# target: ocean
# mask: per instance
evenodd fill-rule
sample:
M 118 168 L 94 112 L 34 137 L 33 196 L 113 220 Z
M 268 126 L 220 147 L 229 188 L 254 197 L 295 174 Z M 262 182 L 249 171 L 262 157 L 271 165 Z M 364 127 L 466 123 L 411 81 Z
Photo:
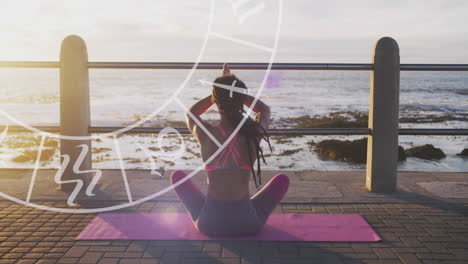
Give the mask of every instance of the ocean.
M 211 87 L 202 84 L 200 80 L 213 81 L 220 71 L 198 70 L 191 75 L 189 70 L 116 70 L 92 69 L 90 74 L 91 112 L 92 126 L 126 126 L 152 115 L 142 126 L 182 127 L 184 119 L 184 111 L 173 99 L 174 93 L 187 108 L 197 100 L 210 94 Z M 251 95 L 260 94 L 260 99 L 272 107 L 272 127 L 285 127 L 297 125 L 298 118 L 306 116 L 313 120 L 338 115 L 352 121 L 356 114 L 368 114 L 370 72 L 362 71 L 271 71 L 267 77 L 264 71 L 234 71 L 247 85 Z M 468 72 L 401 72 L 400 109 L 400 128 L 468 128 Z M 0 69 L 0 109 L 17 120 L 32 125 L 59 125 L 59 73 L 57 69 Z M 168 140 L 158 141 L 158 135 L 120 135 L 118 139 L 125 168 L 192 169 L 201 165 L 197 144 L 192 137 L 163 137 Z M 355 164 L 322 159 L 314 151 L 314 143 L 327 139 L 354 140 L 363 136 L 303 136 L 299 137 L 272 137 L 273 153 L 265 148 L 267 163 L 263 169 L 304 170 L 365 170 L 365 164 Z M 440 149 L 448 156 L 440 160 L 425 160 L 411 157 L 399 163 L 399 171 L 439 171 L 468 172 L 468 159 L 455 155 L 468 147 L 468 136 L 399 136 L 400 145 L 406 149 L 415 146 L 431 144 Z M 31 133 L 14 134 L 4 127 L 0 151 L 0 166 L 10 168 L 33 168 L 41 136 Z M 115 151 L 112 137 L 93 141 L 93 159 L 95 168 L 119 168 L 120 164 Z M 50 149 L 40 163 L 42 168 L 57 168 L 59 164 L 59 153 L 54 139 L 48 139 L 45 146 Z M 212 107 L 204 117 L 208 119 L 215 119 L 218 113 Z M 12 120 L 0 115 L 2 125 L 15 125 Z M 265 87 L 259 94 L 259 88 L 264 78 L 268 79 Z M 154 158 L 148 158 L 148 149 L 154 152 Z

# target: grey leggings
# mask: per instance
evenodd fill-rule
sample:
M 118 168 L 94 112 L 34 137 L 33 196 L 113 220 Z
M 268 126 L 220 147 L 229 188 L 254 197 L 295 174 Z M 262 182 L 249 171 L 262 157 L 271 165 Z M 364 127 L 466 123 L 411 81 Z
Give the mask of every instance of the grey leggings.
M 251 197 L 247 195 L 240 200 L 236 201 L 224 201 L 218 200 L 208 195 L 203 194 L 195 183 L 189 179 L 175 188 L 175 192 L 187 211 L 190 215 L 194 225 L 200 232 L 210 236 L 239 236 L 252 235 L 258 233 L 263 227 L 271 213 L 283 198 L 287 191 L 289 186 L 289 179 L 287 175 L 283 174 L 278 174 L 271 179 L 261 190 Z M 187 176 L 183 171 L 177 170 L 171 176 L 171 182 L 175 183 Z

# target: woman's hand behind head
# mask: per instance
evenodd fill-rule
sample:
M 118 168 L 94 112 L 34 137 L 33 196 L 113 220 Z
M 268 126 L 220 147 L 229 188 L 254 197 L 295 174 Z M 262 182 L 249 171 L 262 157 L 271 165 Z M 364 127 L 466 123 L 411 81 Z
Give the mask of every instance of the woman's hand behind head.
M 227 76 L 231 75 L 230 68 L 228 63 L 225 63 L 223 66 L 223 75 L 221 76 Z

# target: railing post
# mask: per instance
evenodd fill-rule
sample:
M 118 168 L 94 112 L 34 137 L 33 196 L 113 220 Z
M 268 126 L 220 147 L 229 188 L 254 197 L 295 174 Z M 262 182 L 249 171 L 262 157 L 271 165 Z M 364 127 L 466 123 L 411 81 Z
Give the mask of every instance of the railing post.
M 86 44 L 79 36 L 71 35 L 64 39 L 61 46 L 60 61 L 60 135 L 82 137 L 89 136 L 88 129 L 90 125 L 90 100 L 89 89 L 88 58 Z M 84 144 L 88 145 L 89 150 L 79 168 L 81 170 L 89 170 L 92 168 L 91 147 L 91 140 L 85 139 L 81 140 L 61 139 L 60 144 L 61 155 L 70 155 L 70 163 L 65 170 L 62 176 L 62 180 L 81 179 L 86 182 L 87 178 L 87 174 L 78 174 L 73 171 L 73 166 L 81 153 L 82 149 L 80 145 Z M 61 184 L 60 189 L 64 191 L 72 191 L 76 184 Z
M 369 127 L 371 130 L 371 134 L 368 138 L 366 181 L 366 185 L 367 189 L 373 192 L 392 192 L 396 189 L 397 173 L 398 151 L 398 131 L 399 109 L 400 66 L 399 48 L 397 43 L 394 39 L 387 37 L 383 37 L 375 44 L 373 63 L 375 69 L 371 72 L 370 91 L 369 116 Z

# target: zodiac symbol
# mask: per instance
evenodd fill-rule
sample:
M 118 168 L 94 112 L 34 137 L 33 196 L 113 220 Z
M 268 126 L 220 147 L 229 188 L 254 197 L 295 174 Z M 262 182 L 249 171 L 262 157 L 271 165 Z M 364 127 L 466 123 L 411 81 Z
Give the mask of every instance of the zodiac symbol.
M 80 170 L 80 167 L 84 160 L 89 150 L 88 144 L 83 144 L 78 146 L 82 149 L 73 167 L 73 172 L 76 174 L 82 174 L 95 173 L 92 179 L 85 192 L 87 196 L 94 196 L 93 190 L 98 182 L 102 175 L 102 170 Z M 67 199 L 67 204 L 70 206 L 74 206 L 77 205 L 73 202 L 78 194 L 82 188 L 84 184 L 83 180 L 79 179 L 67 180 L 62 180 L 61 178 L 65 170 L 68 166 L 70 161 L 70 156 L 66 154 L 62 155 L 63 161 L 60 168 L 55 175 L 54 179 L 57 184 L 76 183 L 76 185 L 74 189 Z
M 182 137 L 179 132 L 175 129 L 170 127 L 165 127 L 167 128 L 162 129 L 159 134 L 157 139 L 158 147 L 162 153 L 150 150 L 138 143 L 138 147 L 144 151 L 145 155 L 149 158 L 151 166 L 151 174 L 158 174 L 161 178 L 164 171 L 162 168 L 156 169 L 156 162 L 154 161 L 154 157 L 158 157 L 164 160 L 175 160 L 182 156 L 185 152 L 185 143 Z M 168 151 L 164 150 L 163 145 L 165 139 L 163 136 L 171 133 L 177 134 L 182 143 L 178 150 L 172 151 Z
M 143 150 L 145 154 L 148 158 L 150 162 L 150 167 L 151 171 L 150 173 L 151 175 L 155 175 L 155 174 L 161 177 L 163 177 L 162 176 L 164 172 L 164 170 L 161 166 L 158 170 L 156 167 L 156 163 L 154 159 L 154 153 L 145 147 L 140 144 L 138 144 L 139 148 Z

